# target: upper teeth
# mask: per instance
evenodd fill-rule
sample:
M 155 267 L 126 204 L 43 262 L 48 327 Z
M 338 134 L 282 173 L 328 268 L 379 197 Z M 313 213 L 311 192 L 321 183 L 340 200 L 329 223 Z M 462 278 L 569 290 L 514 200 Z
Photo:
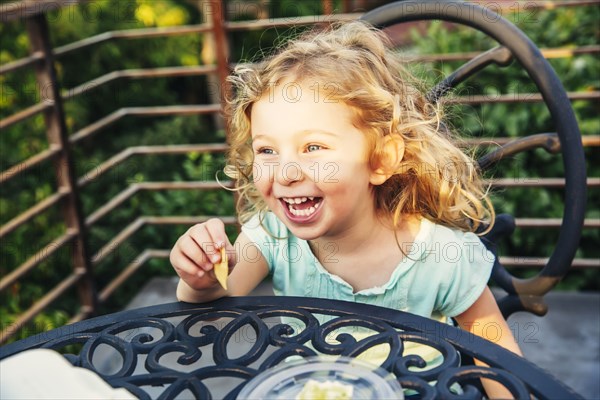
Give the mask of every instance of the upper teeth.
M 298 210 L 293 206 L 307 201 L 307 199 L 314 200 L 315 197 L 310 197 L 285 198 L 282 199 L 288 204 L 288 209 L 290 213 L 296 216 L 309 216 L 313 214 L 320 205 L 320 202 L 315 203 L 315 204 L 307 209 Z
M 299 204 L 307 201 L 307 199 L 312 200 L 314 200 L 314 197 L 300 197 L 296 198 L 283 198 L 284 201 L 290 204 Z

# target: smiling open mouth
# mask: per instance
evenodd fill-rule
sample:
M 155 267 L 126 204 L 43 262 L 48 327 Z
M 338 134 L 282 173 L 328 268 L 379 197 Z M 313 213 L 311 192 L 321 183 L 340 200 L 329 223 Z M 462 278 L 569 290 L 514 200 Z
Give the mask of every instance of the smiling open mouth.
M 310 216 L 315 213 L 321 204 L 323 199 L 320 197 L 297 197 L 295 198 L 283 198 L 281 199 L 285 204 L 290 213 L 295 216 L 302 217 L 306 217 Z

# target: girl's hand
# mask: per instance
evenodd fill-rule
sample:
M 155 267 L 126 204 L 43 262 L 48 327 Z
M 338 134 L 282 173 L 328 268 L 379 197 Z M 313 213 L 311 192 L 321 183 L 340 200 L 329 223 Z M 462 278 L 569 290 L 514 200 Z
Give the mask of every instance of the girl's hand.
M 230 270 L 236 263 L 236 255 L 233 247 L 226 236 L 224 224 L 221 220 L 214 218 L 200 224 L 194 225 L 178 239 L 170 253 L 170 261 L 176 272 L 189 288 L 198 291 L 220 288 L 213 270 L 214 264 L 221 262 L 220 249 L 224 247 L 228 257 Z

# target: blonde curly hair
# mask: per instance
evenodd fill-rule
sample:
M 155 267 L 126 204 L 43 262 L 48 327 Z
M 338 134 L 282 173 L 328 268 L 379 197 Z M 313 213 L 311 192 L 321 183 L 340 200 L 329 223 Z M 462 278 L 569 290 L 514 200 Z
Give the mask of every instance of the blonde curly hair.
M 398 226 L 404 215 L 418 215 L 440 224 L 465 231 L 477 231 L 481 226 L 491 228 L 494 212 L 476 162 L 452 142 L 456 141 L 442 122 L 440 107 L 427 101 L 417 79 L 409 73 L 396 53 L 391 50 L 391 44 L 385 34 L 363 22 L 356 21 L 336 24 L 325 30 L 315 30 L 290 41 L 280 52 L 260 63 L 238 65 L 228 80 L 231 91 L 226 108 L 230 145 L 225 174 L 236 181 L 236 189 L 239 193 L 237 212 L 242 224 L 255 214 L 266 211 L 267 207 L 253 183 L 252 174 L 253 153 L 251 145 L 250 115 L 252 106 L 273 85 L 291 78 L 303 81 L 313 79 L 333 85 L 336 89 L 328 93 L 332 100 L 342 101 L 354 110 L 353 124 L 366 134 L 370 152 L 369 163 L 372 168 L 381 163 L 385 135 L 400 135 L 404 142 L 405 150 L 402 161 L 386 182 L 375 187 L 376 209 Z

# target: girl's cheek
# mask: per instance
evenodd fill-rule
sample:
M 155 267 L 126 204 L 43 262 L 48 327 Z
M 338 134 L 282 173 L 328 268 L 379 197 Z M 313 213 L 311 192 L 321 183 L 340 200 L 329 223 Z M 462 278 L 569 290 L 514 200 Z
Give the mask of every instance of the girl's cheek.
M 253 182 L 256 183 L 260 178 L 259 173 L 258 175 L 259 168 L 255 161 L 252 166 L 252 174 Z
M 252 172 L 253 174 L 253 180 L 255 183 L 260 182 L 260 181 L 262 177 L 262 169 L 260 165 L 260 164 L 255 161 L 253 164 Z
M 253 180 L 255 184 L 264 184 L 268 182 L 272 182 L 273 169 L 270 165 L 266 165 L 262 163 L 254 161 L 253 166 Z

